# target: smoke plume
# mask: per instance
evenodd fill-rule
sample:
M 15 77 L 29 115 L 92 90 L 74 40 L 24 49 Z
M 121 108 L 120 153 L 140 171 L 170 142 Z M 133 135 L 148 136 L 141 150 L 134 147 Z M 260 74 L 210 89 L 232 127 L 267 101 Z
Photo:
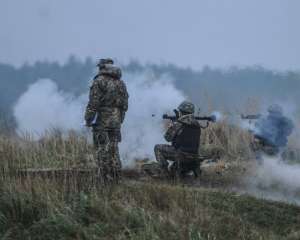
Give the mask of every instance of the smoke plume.
M 45 131 L 54 128 L 58 128 L 64 130 L 79 129 L 83 122 L 83 117 L 84 103 L 86 100 L 86 95 L 76 97 L 71 94 L 58 90 L 56 83 L 49 79 L 42 79 L 29 86 L 28 90 L 19 98 L 14 108 L 14 115 L 17 121 L 18 126 L 18 130 L 20 133 L 27 132 L 32 134 L 36 138 L 40 137 Z
M 264 138 L 270 143 L 277 147 L 279 151 L 276 156 L 261 155 L 261 164 L 258 165 L 251 177 L 246 179 L 249 187 L 246 191 L 257 196 L 277 200 L 300 203 L 300 170 L 299 159 L 290 159 L 290 154 L 284 154 L 287 156 L 282 159 L 283 153 L 287 153 L 292 150 L 297 152 L 297 148 L 299 145 L 299 138 L 296 137 L 299 131 L 299 127 L 297 124 L 296 109 L 292 103 L 280 103 L 283 110 L 281 114 L 271 114 L 266 111 L 267 107 L 263 107 L 262 117 L 256 120 L 245 120 L 240 122 L 241 127 L 250 131 L 254 134 Z M 290 141 L 286 147 L 288 139 Z
M 153 158 L 153 148 L 155 144 L 164 142 L 163 135 L 163 122 L 161 121 L 161 117 L 164 113 L 177 107 L 184 98 L 181 92 L 175 88 L 171 80 L 168 76 L 163 76 L 159 79 L 154 79 L 150 71 L 142 75 L 138 74 L 126 74 L 124 79 L 128 79 L 128 90 L 130 95 L 129 102 L 129 110 L 125 120 L 124 127 L 122 132 L 123 136 L 123 141 L 120 147 L 126 165 L 130 165 L 130 160 L 137 158 Z
M 171 79 L 167 76 L 163 76 L 158 79 L 153 78 L 151 72 L 145 72 L 142 74 L 124 74 L 124 78 L 130 95 L 129 102 L 129 107 L 122 130 L 122 136 L 123 140 L 120 146 L 121 157 L 124 166 L 130 167 L 136 158 L 153 158 L 153 148 L 155 144 L 164 142 L 163 137 L 163 124 L 161 118 L 162 114 L 176 107 L 184 98 L 182 93 L 174 87 Z M 19 133 L 28 132 L 32 134 L 35 138 L 39 138 L 44 132 L 52 128 L 58 128 L 62 130 L 77 130 L 79 131 L 84 129 L 84 122 L 83 117 L 85 106 L 88 100 L 87 93 L 77 97 L 71 94 L 59 90 L 57 86 L 52 80 L 46 79 L 42 79 L 29 86 L 27 90 L 18 100 L 14 108 L 14 115 L 17 121 Z
M 248 179 L 249 184 L 249 188 L 247 191 L 259 197 L 267 198 L 275 200 L 286 201 L 294 203 L 300 204 L 300 164 L 289 164 L 285 161 L 284 161 L 279 157 L 272 157 L 264 156 L 262 164 L 257 167 L 255 174 Z

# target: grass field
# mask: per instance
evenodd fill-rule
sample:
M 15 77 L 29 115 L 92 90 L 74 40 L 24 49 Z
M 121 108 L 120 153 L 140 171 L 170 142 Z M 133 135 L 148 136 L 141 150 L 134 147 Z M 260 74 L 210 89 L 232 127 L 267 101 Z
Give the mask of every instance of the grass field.
M 286 204 L 263 200 L 249 196 L 200 188 L 189 188 L 182 186 L 155 182 L 143 183 L 129 182 L 116 186 L 99 187 L 83 191 L 65 191 L 64 187 L 47 182 L 36 181 L 22 184 L 2 184 L 0 190 L 0 235 L 1 239 L 92 239 L 300 239 L 300 207 Z
M 203 144 L 205 148 L 218 147 L 224 153 L 220 161 L 231 166 L 229 174 L 220 174 L 213 170 L 205 172 L 199 183 L 191 186 L 180 181 L 153 180 L 141 181 L 137 179 L 127 178 L 119 185 L 113 185 L 103 186 L 96 183 L 92 178 L 88 181 L 73 178 L 69 179 L 67 176 L 48 178 L 38 176 L 34 177 L 22 176 L 18 173 L 20 169 L 37 169 L 54 168 L 75 169 L 90 168 L 94 166 L 92 155 L 93 149 L 85 136 L 72 132 L 65 136 L 59 131 L 52 131 L 39 140 L 34 142 L 29 136 L 21 137 L 0 135 L 0 239 L 29 239 L 33 240 L 62 239 L 195 239 L 300 239 L 300 206 L 264 200 L 250 196 L 228 191 L 229 186 L 241 184 L 245 169 L 253 157 L 250 146 L 252 137 L 245 131 L 228 126 L 224 123 L 220 123 L 207 130 L 203 136 Z

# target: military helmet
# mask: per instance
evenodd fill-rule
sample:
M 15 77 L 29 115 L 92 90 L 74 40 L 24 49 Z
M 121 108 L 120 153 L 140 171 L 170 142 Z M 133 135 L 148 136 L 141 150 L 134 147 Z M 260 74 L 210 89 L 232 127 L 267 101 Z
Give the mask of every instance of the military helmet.
M 111 58 L 108 58 L 104 59 L 100 59 L 97 64 L 98 67 L 101 67 L 105 65 L 106 64 L 114 64 L 114 62 Z
M 195 110 L 195 107 L 193 103 L 187 101 L 183 101 L 178 107 L 178 111 L 179 110 L 184 113 L 191 114 L 193 114 Z
M 101 69 L 100 74 L 102 75 L 106 75 L 110 76 L 114 78 L 120 79 L 122 76 L 122 72 L 120 68 L 116 66 L 112 65 L 106 65 L 105 67 Z
M 271 113 L 282 113 L 283 111 L 282 107 L 281 106 L 277 104 L 274 104 L 268 107 L 268 112 Z

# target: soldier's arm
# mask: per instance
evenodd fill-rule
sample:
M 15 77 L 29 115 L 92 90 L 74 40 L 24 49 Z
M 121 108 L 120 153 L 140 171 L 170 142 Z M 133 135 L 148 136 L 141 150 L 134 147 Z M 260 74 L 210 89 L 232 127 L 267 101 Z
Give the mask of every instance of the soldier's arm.
M 127 112 L 128 108 L 128 103 L 129 95 L 125 84 L 122 80 L 123 95 L 123 99 L 124 99 L 123 105 L 121 110 L 121 114 L 122 122 L 124 121 L 126 112 Z
M 95 80 L 90 88 L 89 99 L 86 109 L 85 114 L 85 120 L 87 125 L 91 125 L 91 124 L 95 117 L 97 112 L 97 106 L 101 105 L 100 104 L 102 92 L 101 82 L 96 80 Z
M 174 140 L 178 133 L 181 128 L 182 124 L 178 122 L 176 122 L 172 124 L 167 130 L 164 136 L 165 140 L 168 142 L 172 142 Z
M 285 130 L 288 137 L 291 133 L 292 135 L 293 130 L 295 126 L 292 120 L 287 118 L 286 117 L 285 124 L 285 128 L 287 130 Z

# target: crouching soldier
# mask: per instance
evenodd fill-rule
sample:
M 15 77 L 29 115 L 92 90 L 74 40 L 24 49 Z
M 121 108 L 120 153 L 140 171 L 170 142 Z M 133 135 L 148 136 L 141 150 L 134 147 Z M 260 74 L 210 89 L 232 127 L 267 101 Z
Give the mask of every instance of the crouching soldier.
M 164 173 L 168 175 L 176 170 L 181 175 L 193 171 L 196 177 L 200 170 L 200 163 L 198 160 L 198 153 L 200 141 L 201 130 L 201 126 L 199 122 L 195 119 L 194 115 L 195 107 L 193 103 L 187 101 L 183 101 L 178 107 L 179 113 L 178 119 L 171 124 L 168 128 L 164 136 L 167 142 L 169 142 L 172 144 L 161 144 L 155 145 L 154 150 L 156 159 Z M 174 162 L 171 166 L 171 172 L 168 168 L 168 161 Z
M 294 128 L 294 124 L 293 124 L 292 120 L 284 116 L 282 107 L 276 104 L 272 104 L 268 109 L 268 115 L 265 117 L 259 118 L 255 125 L 257 131 L 254 133 L 255 141 L 258 145 L 258 149 L 266 154 L 271 156 L 275 156 L 282 153 L 286 147 L 288 142 L 288 138 L 291 134 Z

